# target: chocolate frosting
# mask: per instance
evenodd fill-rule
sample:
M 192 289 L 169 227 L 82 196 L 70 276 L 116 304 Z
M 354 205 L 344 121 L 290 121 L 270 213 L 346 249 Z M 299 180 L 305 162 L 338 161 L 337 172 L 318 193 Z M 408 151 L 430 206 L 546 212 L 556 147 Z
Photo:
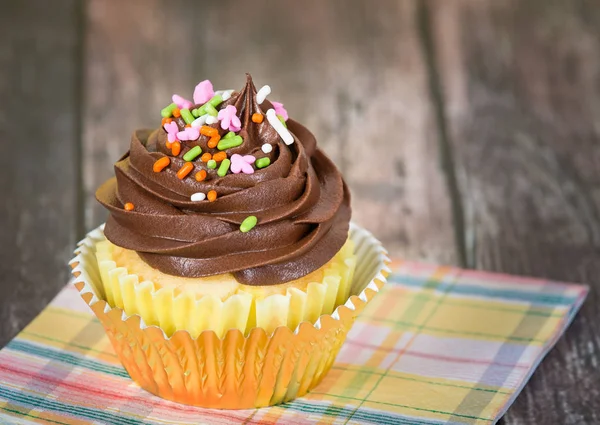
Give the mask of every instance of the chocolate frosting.
M 166 147 L 167 135 L 163 128 L 154 131 L 140 130 L 133 133 L 130 149 L 115 165 L 116 178 L 109 179 L 97 190 L 96 197 L 110 212 L 105 228 L 105 236 L 116 245 L 136 251 L 147 264 L 167 274 L 186 277 L 199 277 L 231 272 L 240 283 L 250 285 L 266 285 L 279 284 L 305 276 L 328 262 L 339 250 L 347 239 L 351 211 L 349 193 L 340 173 L 331 161 L 316 145 L 315 137 L 303 126 L 291 119 L 285 122 L 295 141 L 287 147 L 265 117 L 262 123 L 252 122 L 252 113 L 265 113 L 272 105 L 266 100 L 259 106 L 255 99 L 256 89 L 249 74 L 245 87 L 219 106 L 235 105 L 242 124 L 240 134 L 244 141 L 242 145 L 227 150 L 227 154 L 253 155 L 257 158 L 270 157 L 271 164 L 250 174 L 228 174 L 221 178 L 198 158 L 193 161 L 194 171 L 181 181 L 176 174 L 185 162 L 182 157 L 190 149 L 199 144 L 203 152 L 215 153 L 219 150 L 207 148 L 209 137 L 201 135 L 198 140 L 183 142 L 180 156 L 174 157 Z M 191 202 L 191 195 L 198 192 L 208 193 L 212 189 L 219 195 L 215 201 Z M 240 231 L 240 224 L 249 215 L 257 216 L 258 224 L 246 234 Z M 166 155 L 170 156 L 171 164 L 161 172 L 153 172 L 153 162 Z M 203 181 L 197 182 L 193 175 L 204 168 L 209 176 Z M 266 155 L 260 148 L 265 143 L 272 145 L 272 151 Z M 124 204 L 129 202 L 135 205 L 134 211 L 125 211 Z M 225 132 L 218 123 L 213 125 L 223 136 Z M 185 121 L 177 119 L 179 129 L 185 128 Z

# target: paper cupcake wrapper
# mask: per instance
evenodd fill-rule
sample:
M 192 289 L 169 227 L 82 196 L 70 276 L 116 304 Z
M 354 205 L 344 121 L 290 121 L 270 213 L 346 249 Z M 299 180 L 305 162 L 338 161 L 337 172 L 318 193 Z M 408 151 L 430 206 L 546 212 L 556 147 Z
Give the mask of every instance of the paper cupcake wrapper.
M 333 363 L 337 354 L 357 316 L 383 286 L 390 271 L 388 255 L 379 242 L 366 230 L 351 223 L 350 238 L 354 241 L 357 263 L 348 300 L 331 314 L 322 315 L 315 323 L 301 322 L 294 331 L 286 326 L 280 326 L 268 333 L 260 327 L 252 328 L 246 337 L 239 329 L 228 330 L 221 339 L 214 331 L 203 331 L 195 339 L 188 331 L 178 330 L 169 337 L 159 326 L 147 326 L 139 315 L 127 316 L 122 309 L 109 307 L 102 289 L 100 274 L 95 256 L 95 244 L 104 239 L 102 226 L 88 234 L 78 247 L 75 258 L 70 262 L 75 278 L 74 283 L 83 298 L 101 322 L 121 362 L 133 380 L 146 390 L 160 397 L 182 403 L 211 408 L 238 409 L 261 407 L 282 403 L 303 395 L 318 384 Z
M 230 329 L 238 329 L 246 336 L 253 327 L 259 327 L 271 334 L 278 326 L 287 326 L 293 330 L 303 321 L 314 323 L 322 314 L 331 314 L 337 306 L 342 304 L 347 300 L 356 263 L 356 257 L 353 253 L 353 243 L 349 242 L 344 245 L 331 262 L 322 267 L 323 277 L 320 281 L 309 282 L 304 291 L 297 287 L 288 287 L 283 294 L 262 295 L 260 286 L 254 293 L 253 288 L 240 289 L 223 300 L 215 295 L 198 296 L 190 291 L 177 291 L 172 288 L 160 287 L 149 281 L 141 281 L 137 274 L 129 274 L 127 267 L 118 267 L 113 257 L 113 245 L 105 239 L 95 243 L 99 271 L 105 298 L 109 305 L 122 308 L 127 315 L 139 314 L 146 324 L 159 326 L 169 337 L 177 330 L 186 329 L 194 339 L 203 331 L 212 329 L 220 338 Z

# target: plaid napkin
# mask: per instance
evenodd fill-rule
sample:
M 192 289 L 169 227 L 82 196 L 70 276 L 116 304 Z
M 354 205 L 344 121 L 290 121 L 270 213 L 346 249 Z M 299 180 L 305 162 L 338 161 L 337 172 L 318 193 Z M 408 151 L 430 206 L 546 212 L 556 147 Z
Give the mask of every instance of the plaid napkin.
M 369 305 L 353 328 L 332 369 L 319 386 L 305 397 L 280 406 L 253 410 L 219 411 L 180 405 L 152 396 L 133 383 L 119 363 L 102 328 L 71 285 L 67 286 L 45 310 L 0 353 L 0 423 L 19 424 L 39 423 L 62 424 L 226 424 L 238 422 L 249 424 L 352 424 L 365 423 L 388 424 L 494 424 L 512 403 L 541 360 L 564 331 L 584 300 L 588 290 L 585 286 L 398 262 L 386 288 Z

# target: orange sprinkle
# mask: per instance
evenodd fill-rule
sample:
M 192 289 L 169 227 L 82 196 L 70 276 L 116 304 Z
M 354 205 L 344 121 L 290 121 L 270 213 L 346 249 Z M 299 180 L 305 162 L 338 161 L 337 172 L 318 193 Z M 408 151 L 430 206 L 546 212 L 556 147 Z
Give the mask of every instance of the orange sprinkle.
M 212 159 L 212 155 L 210 153 L 206 152 L 207 153 L 202 154 L 201 159 L 201 161 L 206 163 L 207 162 Z
M 167 140 L 165 144 L 165 146 L 168 148 L 166 149 L 171 149 L 172 147 L 172 142 L 170 142 Z
M 206 170 L 201 170 L 195 174 L 195 180 L 199 182 L 205 180 L 207 176 L 207 174 Z
M 207 143 L 207 145 L 208 147 L 213 149 L 217 147 L 219 140 L 220 142 L 221 137 L 217 134 L 213 136 L 212 136 Z
M 186 162 L 179 170 L 177 173 L 177 177 L 181 180 L 182 180 L 192 171 L 194 167 L 192 163 L 190 162 Z
M 173 122 L 171 118 L 162 118 L 161 125 L 162 123 L 162 127 L 163 126 L 167 123 Z
M 186 124 L 185 127 L 187 128 L 191 128 L 191 124 Z
M 153 167 L 153 171 L 157 173 L 161 171 L 170 164 L 170 158 L 166 156 L 159 158 L 154 164 Z
M 176 141 L 172 143 L 172 148 L 171 146 L 172 152 L 172 153 L 174 156 L 178 156 L 181 150 L 181 145 L 179 141 Z
M 264 118 L 262 114 L 258 113 L 254 113 L 251 118 L 254 123 L 262 123 Z
M 214 190 L 210 190 L 207 195 L 207 199 L 211 202 L 215 201 L 217 197 L 217 192 Z
M 203 135 L 211 137 L 218 135 L 218 130 L 215 128 L 207 126 L 206 127 L 205 125 L 201 127 L 200 132 Z
M 130 211 L 134 210 L 134 204 L 130 202 L 127 202 L 124 206 L 124 208 L 126 211 Z
M 172 113 L 173 116 L 177 118 L 181 116 L 180 110 L 179 108 L 175 108 Z
M 213 155 L 212 160 L 213 158 L 216 162 L 220 162 L 227 158 L 227 153 L 223 151 L 222 151 Z

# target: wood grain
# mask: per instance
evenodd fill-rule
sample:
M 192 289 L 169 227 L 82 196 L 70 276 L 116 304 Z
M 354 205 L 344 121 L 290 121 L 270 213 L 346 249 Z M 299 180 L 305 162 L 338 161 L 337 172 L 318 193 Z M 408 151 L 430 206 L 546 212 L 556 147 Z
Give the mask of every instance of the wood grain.
M 600 48 L 600 10 L 590 1 L 493 1 L 466 0 L 453 2 L 429 2 L 440 75 L 444 89 L 444 108 L 449 130 L 447 135 L 454 158 L 463 207 L 468 266 L 511 273 L 589 283 L 593 288 L 585 305 L 572 326 L 543 363 L 505 417 L 506 424 L 588 424 L 600 422 L 598 403 L 600 399 L 600 313 L 598 309 L 600 282 L 600 137 L 598 123 L 600 108 L 600 61 L 597 54 Z
M 112 165 L 127 148 L 132 130 L 142 126 L 157 127 L 160 110 L 174 92 L 189 96 L 198 81 L 209 77 L 218 88 L 240 88 L 243 84 L 245 72 L 251 72 L 257 85 L 268 84 L 274 89 L 270 98 L 284 102 L 290 114 L 314 132 L 320 144 L 340 167 L 352 190 L 354 219 L 373 230 L 396 255 L 447 263 L 456 263 L 452 216 L 439 157 L 435 125 L 429 101 L 425 65 L 420 51 L 414 1 L 379 1 L 375 3 L 335 1 L 323 3 L 315 0 L 302 2 L 278 1 L 231 2 L 145 1 L 112 2 L 90 0 L 87 21 L 85 74 L 86 99 L 84 111 L 84 181 L 86 196 L 86 227 L 91 228 L 104 220 L 107 215 L 92 197 L 96 187 L 113 173 Z M 177 22 L 177 31 L 168 29 L 171 22 Z
M 66 283 L 68 278 L 67 262 L 74 248 L 78 218 L 76 202 L 78 184 L 77 167 L 78 114 L 77 109 L 78 68 L 79 8 L 76 1 L 50 2 L 27 0 L 4 4 L 0 16 L 0 99 L 0 138 L 4 152 L 0 157 L 0 181 L 2 185 L 2 199 L 0 206 L 0 348 L 7 342 L 38 313 Z

